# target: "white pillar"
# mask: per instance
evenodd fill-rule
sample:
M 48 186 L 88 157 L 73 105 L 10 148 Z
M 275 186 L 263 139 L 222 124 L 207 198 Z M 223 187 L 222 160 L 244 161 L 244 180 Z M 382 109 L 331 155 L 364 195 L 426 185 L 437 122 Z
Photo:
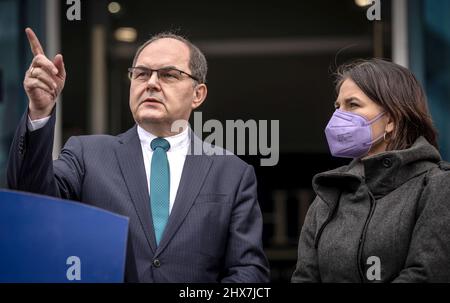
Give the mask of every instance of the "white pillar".
M 104 26 L 100 25 L 94 25 L 91 34 L 91 43 L 92 47 L 91 52 L 91 58 L 92 62 L 91 67 L 90 104 L 90 125 L 91 129 L 90 132 L 94 134 L 101 134 L 106 132 L 107 104 L 106 89 L 107 91 L 106 74 L 107 70 L 106 65 L 106 51 L 105 47 L 106 35 Z
M 56 0 L 46 0 L 45 19 L 46 45 L 46 54 L 51 61 L 60 51 L 60 24 L 59 19 L 60 17 L 59 10 L 60 1 Z M 53 158 L 56 159 L 60 152 L 62 145 L 62 97 L 60 96 L 57 100 L 57 116 L 55 130 L 53 150 Z
M 274 218 L 274 231 L 272 241 L 273 244 L 279 246 L 287 245 L 289 241 L 287 233 L 288 233 L 287 224 L 287 204 L 288 196 L 286 190 L 277 190 L 273 192 L 274 208 L 273 214 Z
M 409 56 L 408 33 L 408 5 L 407 0 L 393 0 L 392 3 L 392 52 L 393 62 L 394 62 L 405 67 L 409 67 Z

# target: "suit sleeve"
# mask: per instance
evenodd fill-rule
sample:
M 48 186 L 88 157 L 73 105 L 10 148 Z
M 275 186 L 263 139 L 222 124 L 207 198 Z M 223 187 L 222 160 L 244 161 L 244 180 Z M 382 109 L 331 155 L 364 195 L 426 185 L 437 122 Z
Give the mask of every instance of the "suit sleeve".
M 229 234 L 225 258 L 225 271 L 221 282 L 238 282 L 261 283 L 269 282 L 269 271 L 267 259 L 263 250 L 262 237 L 262 230 L 263 226 L 262 215 L 257 198 L 257 183 L 255 174 L 252 166 L 247 166 L 240 183 L 239 188 L 234 203 L 230 221 Z
M 56 116 L 56 110 L 53 110 L 51 117 L 47 124 L 43 127 L 35 131 L 28 131 L 27 124 L 28 114 L 26 111 L 21 120 L 17 129 L 11 146 L 7 170 L 7 180 L 8 188 L 23 191 L 36 193 L 55 197 L 75 200 L 79 200 L 82 178 L 84 171 L 82 163 L 82 146 L 80 140 L 75 137 L 69 139 L 57 160 L 53 161 L 52 154 Z
M 317 206 L 320 201 L 318 196 L 308 210 L 299 238 L 298 249 L 298 257 L 296 267 L 291 280 L 292 283 L 317 282 L 321 282 L 318 266 L 317 250 L 315 247 L 315 238 L 317 227 L 316 216 Z
M 418 283 L 427 282 L 438 283 L 450 283 L 450 176 L 450 172 L 433 178 L 435 182 L 430 182 L 428 186 L 424 189 L 422 196 L 424 206 L 417 220 L 414 228 L 406 261 L 404 268 L 392 282 L 407 282 Z

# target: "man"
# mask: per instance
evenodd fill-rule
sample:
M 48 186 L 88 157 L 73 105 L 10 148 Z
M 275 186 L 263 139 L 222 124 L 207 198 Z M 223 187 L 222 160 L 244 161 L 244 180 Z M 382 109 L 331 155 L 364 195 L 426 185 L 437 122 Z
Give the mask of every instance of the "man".
M 10 188 L 81 201 L 126 216 L 130 218 L 130 233 L 127 252 L 126 281 L 138 282 L 268 282 L 268 264 L 262 248 L 262 217 L 257 199 L 256 180 L 253 168 L 233 155 L 211 155 L 208 145 L 195 136 L 183 121 L 187 121 L 192 111 L 203 103 L 208 92 L 205 82 L 207 68 L 206 59 L 199 49 L 182 37 L 171 34 L 160 34 L 147 41 L 137 52 L 129 72 L 131 82 L 129 103 L 136 125 L 119 136 L 89 136 L 73 137 L 68 140 L 58 159 L 52 163 L 51 155 L 55 120 L 55 100 L 64 87 L 66 74 L 62 56 L 58 55 L 51 61 L 45 55 L 37 38 L 31 29 L 25 29 L 35 58 L 25 76 L 24 85 L 29 101 L 29 106 L 20 123 L 12 144 L 8 168 L 8 184 Z M 200 155 L 192 154 L 193 150 L 202 151 Z M 173 128 L 174 123 L 182 128 Z

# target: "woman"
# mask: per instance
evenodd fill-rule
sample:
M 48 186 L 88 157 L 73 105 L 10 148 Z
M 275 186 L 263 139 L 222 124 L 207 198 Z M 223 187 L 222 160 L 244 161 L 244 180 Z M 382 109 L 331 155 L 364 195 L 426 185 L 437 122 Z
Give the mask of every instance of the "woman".
M 450 282 L 450 166 L 442 161 L 437 146 L 437 135 L 432 123 L 425 95 L 420 85 L 412 73 L 399 65 L 378 59 L 358 61 L 339 69 L 336 87 L 338 94 L 335 104 L 336 110 L 326 128 L 325 132 L 332 156 L 354 158 L 350 165 L 316 175 L 313 179 L 313 187 L 317 195 L 308 212 L 299 240 L 297 265 L 291 282 Z

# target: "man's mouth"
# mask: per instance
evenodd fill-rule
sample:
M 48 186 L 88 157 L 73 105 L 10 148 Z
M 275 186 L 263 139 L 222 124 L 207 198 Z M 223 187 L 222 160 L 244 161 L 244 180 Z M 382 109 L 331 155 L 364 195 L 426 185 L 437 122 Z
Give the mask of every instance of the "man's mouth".
M 147 98 L 142 101 L 141 104 L 154 104 L 158 103 L 163 104 L 163 102 L 162 102 L 158 99 L 151 97 L 149 98 Z

